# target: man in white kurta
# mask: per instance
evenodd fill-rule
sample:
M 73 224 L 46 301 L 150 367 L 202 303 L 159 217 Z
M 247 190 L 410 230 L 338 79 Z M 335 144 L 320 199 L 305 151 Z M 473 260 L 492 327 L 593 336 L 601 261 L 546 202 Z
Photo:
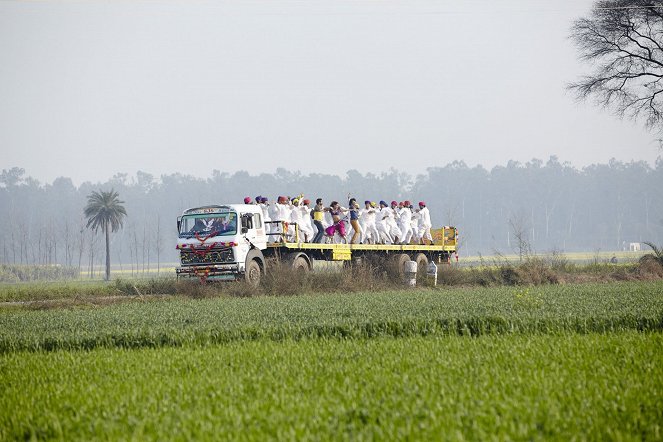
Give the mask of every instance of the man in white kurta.
M 396 201 L 391 201 L 391 208 L 388 208 L 391 214 L 387 219 L 387 223 L 389 230 L 389 232 L 392 238 L 394 243 L 399 243 L 402 238 L 402 232 L 398 225 L 398 216 L 397 212 L 398 204 Z
M 298 242 L 309 242 L 312 238 L 313 234 L 313 230 L 311 226 L 309 212 L 303 203 L 297 198 L 292 200 L 291 223 L 295 223 L 298 226 L 299 234 Z M 292 234 L 294 234 L 294 224 L 291 228 L 292 230 Z
M 423 245 L 425 240 L 429 240 L 432 245 L 433 242 L 431 232 L 432 225 L 429 211 L 424 201 L 419 202 L 419 211 L 420 217 L 419 222 L 420 240 Z
M 390 234 L 390 229 L 387 223 L 389 217 L 394 215 L 390 210 L 385 201 L 380 201 L 380 207 L 376 214 L 376 226 L 380 236 L 380 242 L 384 244 L 393 244 L 393 238 Z
M 360 241 L 365 244 L 370 243 L 376 244 L 381 238 L 376 226 L 376 211 L 375 204 L 365 200 L 365 208 L 360 211 L 359 217 L 359 221 L 362 232 L 362 237 Z
M 404 201 L 406 202 L 399 203 L 398 214 L 398 225 L 401 231 L 402 235 L 401 240 L 401 244 L 409 244 L 413 233 L 411 227 L 411 222 L 412 214 L 409 208 L 409 201 Z

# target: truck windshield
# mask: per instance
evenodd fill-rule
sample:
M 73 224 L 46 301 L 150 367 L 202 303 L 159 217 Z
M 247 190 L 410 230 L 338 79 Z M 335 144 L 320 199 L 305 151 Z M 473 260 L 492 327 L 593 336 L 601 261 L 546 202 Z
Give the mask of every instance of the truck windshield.
M 221 212 L 219 213 L 196 214 L 188 215 L 184 215 L 181 220 L 179 235 L 180 238 L 188 238 L 196 236 L 204 236 L 208 237 L 215 236 L 226 236 L 236 234 L 237 228 L 237 216 L 235 212 Z

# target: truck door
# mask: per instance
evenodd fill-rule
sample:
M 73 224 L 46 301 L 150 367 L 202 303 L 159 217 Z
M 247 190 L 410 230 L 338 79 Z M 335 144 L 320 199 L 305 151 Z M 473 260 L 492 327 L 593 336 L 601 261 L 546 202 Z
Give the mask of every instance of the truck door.
M 262 219 L 262 215 L 257 213 L 246 213 L 241 215 L 242 223 L 242 231 L 246 238 L 257 247 L 262 249 L 266 247 L 266 236 L 265 227 Z

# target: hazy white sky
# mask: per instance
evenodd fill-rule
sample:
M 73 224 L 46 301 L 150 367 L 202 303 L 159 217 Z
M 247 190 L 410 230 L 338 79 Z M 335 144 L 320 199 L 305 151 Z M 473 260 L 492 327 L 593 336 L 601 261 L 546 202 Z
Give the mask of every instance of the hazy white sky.
M 273 172 L 277 168 L 344 175 L 348 169 L 378 173 L 392 167 L 415 174 L 457 159 L 489 168 L 512 159 L 523 161 L 555 155 L 578 166 L 615 159 L 654 161 L 660 152 L 654 135 L 628 120 L 622 121 L 590 103 L 576 103 L 564 85 L 589 69 L 580 63 L 568 34 L 572 21 L 589 11 L 592 0 L 530 0 L 400 1 L 390 0 L 294 1 L 212 1 L 0 2 L 0 169 L 18 166 L 43 183 L 64 175 L 77 182 L 106 180 L 118 172 L 183 173 L 209 177 L 213 168 L 223 171 Z

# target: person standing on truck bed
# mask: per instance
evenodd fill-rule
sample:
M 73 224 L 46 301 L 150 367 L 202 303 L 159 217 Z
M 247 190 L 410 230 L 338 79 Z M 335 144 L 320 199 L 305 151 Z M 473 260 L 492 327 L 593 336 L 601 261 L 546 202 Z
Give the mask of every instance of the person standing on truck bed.
M 419 221 L 420 235 L 420 239 L 422 246 L 426 240 L 430 241 L 430 244 L 433 244 L 433 241 L 430 230 L 432 226 L 431 221 L 429 210 L 426 206 L 425 202 L 421 201 L 419 204 L 419 209 L 420 217 Z
M 395 201 L 391 201 L 391 208 L 386 209 L 390 211 L 390 215 L 387 219 L 387 225 L 394 244 L 398 244 L 402 238 L 402 234 L 401 230 L 398 226 L 397 221 L 398 217 L 397 213 L 397 209 L 398 203 Z
M 318 198 L 314 207 L 312 211 L 313 215 L 313 221 L 317 231 L 312 243 L 321 243 L 324 237 L 325 231 L 324 225 L 322 223 L 324 215 L 325 209 L 322 198 Z
M 343 210 L 340 206 L 338 202 L 333 201 L 330 206 L 329 210 L 332 216 L 333 224 L 326 229 L 326 234 L 333 240 L 334 235 L 338 232 L 341 237 L 342 241 L 347 244 L 345 222 L 341 217 L 343 214 Z
M 263 221 L 265 228 L 265 233 L 268 234 L 271 232 L 271 224 L 268 223 L 272 220 L 271 219 L 269 212 L 268 198 L 264 197 L 260 197 L 258 204 L 261 209 L 263 216 Z
M 278 240 L 278 236 L 276 234 L 280 232 L 280 226 L 276 223 L 279 219 L 279 205 L 275 203 L 268 203 L 268 211 L 269 217 L 272 222 L 269 226 L 269 234 L 270 234 L 268 238 L 269 242 L 275 242 Z
M 420 242 L 419 225 L 420 214 L 414 207 L 411 203 L 409 207 L 412 214 L 411 224 L 412 234 L 412 239 L 415 244 L 417 244 Z
M 351 240 L 351 244 L 357 244 L 361 236 L 362 231 L 359 222 L 359 207 L 354 197 L 349 200 L 349 207 L 350 223 L 352 227 L 354 232 Z
M 361 243 L 377 243 L 381 239 L 375 223 L 376 215 L 375 204 L 367 200 L 365 203 L 365 209 L 360 211 L 360 225 L 362 232 L 362 236 Z
M 300 229 L 304 231 L 306 236 L 306 242 L 311 242 L 314 236 L 314 231 L 312 223 L 310 204 L 310 199 L 303 199 L 300 203 L 301 219 L 302 225 Z
M 383 244 L 389 244 L 393 243 L 393 238 L 390 233 L 390 229 L 387 222 L 389 215 L 389 209 L 387 204 L 383 199 L 379 203 L 380 207 L 377 213 L 377 218 L 376 223 L 377 229 L 380 234 L 380 242 Z
M 295 223 L 301 236 L 297 240 L 302 243 L 302 238 L 306 243 L 311 239 L 312 235 L 312 231 L 310 228 L 310 224 L 308 220 L 303 216 L 308 216 L 308 213 L 303 207 L 299 198 L 293 198 L 292 203 L 291 212 L 291 216 L 290 220 L 293 225 L 291 225 L 291 234 L 294 235 L 295 231 Z
M 401 244 L 409 244 L 411 240 L 412 236 L 412 232 L 411 223 L 412 214 L 409 207 L 411 202 L 405 201 L 398 204 L 398 224 L 402 234 L 401 240 Z
M 279 196 L 276 206 L 276 216 L 274 220 L 280 222 L 276 225 L 274 233 L 281 233 L 280 241 L 286 242 L 287 232 L 287 225 L 290 220 L 290 209 L 288 203 L 288 198 L 283 196 Z

